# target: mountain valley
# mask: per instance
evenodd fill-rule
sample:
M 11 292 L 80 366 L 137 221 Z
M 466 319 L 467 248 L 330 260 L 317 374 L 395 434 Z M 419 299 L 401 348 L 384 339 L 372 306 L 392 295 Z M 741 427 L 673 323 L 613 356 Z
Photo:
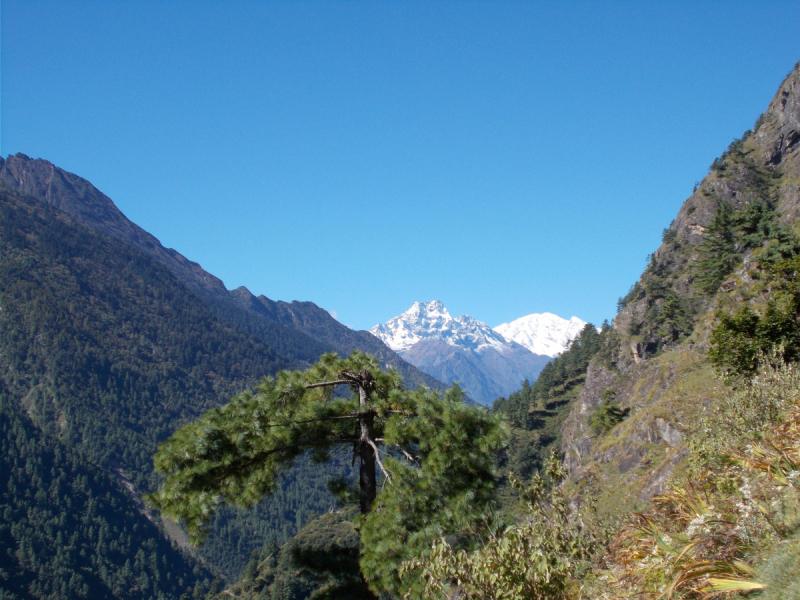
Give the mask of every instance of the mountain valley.
M 257 422 L 249 390 L 280 372 L 306 370 L 329 352 L 345 356 L 356 350 L 375 356 L 382 369 L 394 368 L 408 386 L 442 392 L 454 381 L 487 410 L 454 401 L 449 425 L 457 435 L 467 410 L 474 410 L 506 434 L 486 464 L 493 481 L 480 491 L 492 500 L 490 513 L 451 536 L 431 522 L 420 529 L 430 553 L 406 568 L 439 575 L 415 582 L 413 598 L 446 597 L 480 584 L 486 597 L 511 597 L 524 583 L 536 598 L 800 598 L 800 511 L 800 432 L 800 274 L 800 62 L 782 83 L 763 115 L 717 159 L 680 208 L 638 280 L 619 301 L 616 317 L 600 326 L 547 313 L 528 315 L 493 328 L 467 314 L 453 318 L 441 301 L 415 302 L 407 311 L 368 331 L 352 331 L 311 301 L 276 301 L 242 287 L 233 289 L 134 224 L 94 185 L 47 162 L 19 154 L 0 160 L 0 526 L 0 600 L 43 600 L 52 598 L 310 600 L 333 598 L 344 581 L 353 598 L 376 598 L 358 567 L 364 543 L 404 545 L 405 514 L 386 515 L 384 539 L 361 538 L 363 516 L 356 516 L 353 485 L 360 476 L 354 454 L 306 453 L 267 497 L 248 510 L 221 509 L 203 546 L 191 547 L 181 526 L 150 509 L 144 500 L 164 479 L 153 467 L 153 454 L 176 431 L 237 398 L 247 407 L 238 417 Z M 388 436 L 375 438 L 380 487 L 392 488 L 394 478 L 421 481 L 421 460 Z M 338 439 L 353 442 L 349 419 L 383 418 L 396 424 L 416 416 L 386 391 L 385 404 L 371 412 L 362 403 L 345 416 L 325 413 L 288 424 L 273 418 L 254 438 L 273 428 L 335 420 L 349 427 Z M 342 399 L 289 375 L 277 405 L 291 407 L 296 390 L 314 395 L 326 410 Z M 476 497 L 463 481 L 442 479 L 462 494 L 448 516 L 456 524 Z M 357 375 L 378 389 L 370 373 L 341 368 L 332 383 L 350 386 Z M 446 446 L 431 449 L 443 474 L 450 471 Z M 225 440 L 212 437 L 200 451 L 213 454 Z M 399 486 L 409 507 L 425 503 Z M 544 593 L 544 582 L 562 587 Z M 278 450 L 256 455 L 265 461 Z

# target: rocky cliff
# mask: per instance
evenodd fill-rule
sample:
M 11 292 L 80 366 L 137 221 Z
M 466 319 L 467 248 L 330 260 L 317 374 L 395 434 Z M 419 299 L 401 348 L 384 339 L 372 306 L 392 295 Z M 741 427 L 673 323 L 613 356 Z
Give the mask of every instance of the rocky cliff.
M 735 140 L 683 204 L 670 228 L 664 232 L 664 242 L 653 254 L 646 270 L 620 303 L 620 311 L 614 321 L 608 350 L 590 364 L 583 388 L 564 425 L 562 447 L 576 493 L 588 488 L 603 495 L 606 506 L 634 505 L 659 493 L 670 475 L 678 472 L 686 450 L 682 442 L 696 415 L 708 408 L 725 389 L 706 359 L 710 333 L 720 311 L 731 311 L 746 304 L 757 308 L 763 300 L 754 284 L 759 277 L 760 265 L 781 242 L 781 235 L 799 229 L 800 207 L 800 62 L 784 81 L 766 111 L 740 140 Z M 774 213 L 775 221 L 770 230 L 734 237 L 730 242 L 737 260 L 718 287 L 709 290 L 709 278 L 702 261 L 715 227 L 715 217 L 721 209 L 740 216 L 761 211 L 760 223 L 768 223 Z M 597 435 L 590 426 L 591 417 L 609 397 L 631 415 L 610 431 Z M 758 233 L 758 244 L 751 243 Z

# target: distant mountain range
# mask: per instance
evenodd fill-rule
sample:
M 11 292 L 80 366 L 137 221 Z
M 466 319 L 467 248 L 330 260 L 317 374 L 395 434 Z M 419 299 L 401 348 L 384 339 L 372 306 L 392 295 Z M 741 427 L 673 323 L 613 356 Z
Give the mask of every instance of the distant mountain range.
M 552 357 L 561 353 L 586 324 L 576 317 L 567 320 L 548 313 L 530 315 L 492 329 L 486 324 L 467 315 L 453 318 L 440 301 L 425 302 L 415 302 L 409 310 L 383 324 L 374 327 L 369 331 L 410 363 L 441 381 L 460 383 L 470 397 L 483 404 L 491 404 L 495 399 L 520 389 L 524 380 L 533 381 Z

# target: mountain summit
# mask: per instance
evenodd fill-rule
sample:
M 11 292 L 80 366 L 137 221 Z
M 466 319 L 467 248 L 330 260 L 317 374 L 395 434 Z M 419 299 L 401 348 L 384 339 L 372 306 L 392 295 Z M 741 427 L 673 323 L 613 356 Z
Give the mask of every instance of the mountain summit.
M 570 341 L 578 335 L 587 323 L 574 316 L 568 320 L 551 313 L 534 313 L 495 327 L 494 332 L 498 333 L 508 340 L 517 342 L 535 354 L 555 357 L 566 350 Z
M 429 302 L 416 302 L 406 311 L 400 315 L 391 319 L 385 324 L 374 327 L 369 331 L 396 352 L 405 352 L 423 339 L 437 339 L 456 347 L 478 352 L 488 347 L 499 349 L 508 347 L 508 340 L 500 334 L 495 332 L 486 324 L 467 315 L 462 315 L 456 318 L 452 317 L 441 301 L 434 300 Z
M 551 357 L 535 354 L 517 342 L 507 339 L 484 323 L 466 315 L 453 318 L 441 301 L 416 302 L 406 311 L 384 324 L 373 327 L 370 332 L 399 354 L 403 359 L 430 375 L 448 383 L 458 382 L 470 397 L 483 404 L 487 404 L 518 389 L 525 379 L 534 380 Z

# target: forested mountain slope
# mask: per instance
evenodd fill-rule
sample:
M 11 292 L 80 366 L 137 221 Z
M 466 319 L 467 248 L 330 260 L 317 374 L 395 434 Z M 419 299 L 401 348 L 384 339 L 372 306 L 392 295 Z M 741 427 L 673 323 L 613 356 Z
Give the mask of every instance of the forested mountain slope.
M 128 244 L 162 263 L 218 316 L 233 324 L 243 332 L 257 337 L 277 352 L 294 361 L 310 364 L 317 360 L 322 353 L 333 351 L 346 355 L 356 349 L 378 356 L 388 366 L 396 367 L 410 385 L 424 385 L 436 389 L 444 389 L 441 383 L 407 363 L 368 332 L 355 332 L 335 321 L 327 312 L 310 302 L 289 309 L 286 302 L 275 302 L 262 295 L 257 299 L 244 288 L 228 292 L 222 281 L 173 249 L 163 247 L 156 238 L 132 222 L 114 205 L 113 201 L 84 179 L 41 159 L 33 159 L 20 153 L 0 160 L 0 179 L 10 187 L 53 206 L 73 216 L 78 222 Z
M 23 413 L 22 406 L 4 391 L 0 391 L 0 564 L 0 597 L 19 600 L 81 598 L 92 600 L 174 598 L 208 587 L 212 575 L 194 559 L 169 542 L 143 512 L 142 507 L 117 478 L 112 477 L 60 442 L 42 434 Z
M 4 366 L 0 374 L 0 384 L 36 427 L 113 476 L 127 478 L 136 497 L 153 488 L 152 457 L 158 443 L 180 426 L 252 385 L 262 377 L 298 364 L 216 316 L 164 266 L 132 247 L 76 223 L 68 214 L 0 185 L 0 307 L 0 354 Z M 334 501 L 325 487 L 326 476 L 317 470 L 301 468 L 266 502 L 246 515 L 221 514 L 208 544 L 199 551 L 220 570 L 234 575 L 244 565 L 252 549 L 260 546 L 269 534 L 283 540 L 296 533 L 312 512 L 324 512 Z
M 302 332 L 337 352 L 341 356 L 346 356 L 356 349 L 374 356 L 380 360 L 384 368 L 395 368 L 403 377 L 405 382 L 412 387 L 423 385 L 433 389 L 445 389 L 445 385 L 401 358 L 397 353 L 368 331 L 355 331 L 341 324 L 326 311 L 312 302 L 293 301 L 290 303 L 282 301 L 274 301 L 263 295 L 257 297 L 243 286 L 229 292 L 231 296 L 245 309 L 266 319 Z

